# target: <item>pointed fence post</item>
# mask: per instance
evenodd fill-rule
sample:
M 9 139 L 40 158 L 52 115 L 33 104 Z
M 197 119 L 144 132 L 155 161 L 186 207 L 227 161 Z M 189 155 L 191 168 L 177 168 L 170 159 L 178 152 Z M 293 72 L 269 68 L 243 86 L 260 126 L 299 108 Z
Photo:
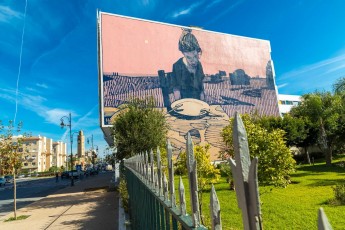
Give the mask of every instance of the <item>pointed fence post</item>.
M 163 190 L 164 200 L 167 201 L 168 201 L 168 183 L 167 178 L 164 172 L 163 175 Z
M 323 208 L 319 208 L 318 215 L 318 230 L 332 230 L 332 228 L 325 213 L 324 212 Z
M 158 176 L 157 171 L 155 171 L 155 184 L 154 188 L 155 186 L 155 191 L 158 195 L 158 197 L 160 192 L 159 191 Z
M 250 160 L 249 150 L 246 131 L 242 120 L 236 111 L 235 115 L 233 127 L 233 137 L 235 156 L 235 161 L 232 159 L 230 159 L 230 163 L 234 179 L 236 190 L 237 199 L 239 208 L 242 210 L 242 216 L 244 228 L 246 230 L 257 230 L 262 229 L 261 208 L 260 209 L 259 191 L 257 175 L 257 169 L 258 159 L 254 158 L 251 163 Z
M 162 170 L 161 159 L 159 147 L 157 147 L 157 165 L 158 181 L 158 186 L 159 190 L 158 193 L 160 197 L 162 194 Z
M 149 169 L 148 162 L 148 155 L 146 150 L 145 155 L 145 180 L 148 185 L 149 181 L 149 172 L 148 167 Z
M 181 215 L 184 216 L 186 215 L 186 207 L 185 194 L 185 190 L 184 186 L 181 175 L 180 177 L 179 184 L 179 195 L 180 209 Z
M 168 162 L 169 181 L 169 196 L 171 204 L 171 207 L 176 207 L 175 195 L 174 180 L 174 171 L 172 157 L 172 147 L 169 140 L 168 140 L 167 144 Z
M 198 193 L 197 172 L 197 163 L 194 157 L 194 152 L 192 140 L 189 132 L 188 131 L 186 144 L 187 166 L 189 183 L 190 193 L 191 205 L 192 211 L 193 227 L 195 227 L 199 226 L 200 222 L 200 215 L 199 208 Z
M 212 230 L 221 230 L 222 228 L 220 210 L 220 206 L 218 198 L 213 184 L 212 184 L 210 196 L 210 210 L 211 224 Z
M 151 148 L 150 155 L 150 161 L 151 175 L 150 174 L 151 178 L 151 185 L 153 188 L 155 183 L 154 176 L 154 165 L 153 152 Z

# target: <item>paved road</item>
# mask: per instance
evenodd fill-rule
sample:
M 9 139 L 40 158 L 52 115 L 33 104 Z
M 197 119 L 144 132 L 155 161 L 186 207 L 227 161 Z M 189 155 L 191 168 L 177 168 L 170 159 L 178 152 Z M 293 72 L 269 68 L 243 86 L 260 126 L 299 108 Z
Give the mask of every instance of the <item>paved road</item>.
M 51 194 L 60 189 L 65 187 L 70 186 L 70 179 L 59 180 L 57 184 L 55 177 L 50 178 L 46 178 L 26 180 L 19 180 L 17 183 L 17 209 L 18 209 L 43 198 L 50 194 Z M 13 184 L 6 184 L 6 187 L 0 187 L 0 218 L 4 216 L 13 211 Z M 76 179 L 74 183 L 79 183 Z

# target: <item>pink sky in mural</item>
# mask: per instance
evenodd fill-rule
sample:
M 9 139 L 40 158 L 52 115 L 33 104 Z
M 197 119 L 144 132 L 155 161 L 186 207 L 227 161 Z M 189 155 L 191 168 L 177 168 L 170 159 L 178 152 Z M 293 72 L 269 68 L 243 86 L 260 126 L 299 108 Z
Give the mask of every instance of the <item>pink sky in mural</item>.
M 158 70 L 172 71 L 172 65 L 183 55 L 178 49 L 178 41 L 182 31 L 181 27 L 123 17 L 112 15 L 102 14 L 101 38 L 102 52 L 103 72 L 117 72 L 134 76 L 147 75 L 157 76 Z M 270 45 L 269 41 L 236 36 L 194 29 L 192 33 L 196 36 L 202 50 L 201 61 L 205 74 L 215 74 L 220 70 L 225 71 L 229 74 L 237 69 L 243 69 L 246 73 L 252 77 L 258 76 L 265 77 L 267 63 L 270 59 Z

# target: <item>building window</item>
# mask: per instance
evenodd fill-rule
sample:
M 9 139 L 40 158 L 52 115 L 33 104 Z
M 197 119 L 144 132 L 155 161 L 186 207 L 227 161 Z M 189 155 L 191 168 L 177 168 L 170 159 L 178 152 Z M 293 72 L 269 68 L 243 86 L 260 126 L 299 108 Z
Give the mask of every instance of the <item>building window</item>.
M 34 162 L 32 162 L 32 165 L 35 166 L 37 164 Z
M 28 163 L 26 162 L 25 161 L 24 166 L 28 166 Z

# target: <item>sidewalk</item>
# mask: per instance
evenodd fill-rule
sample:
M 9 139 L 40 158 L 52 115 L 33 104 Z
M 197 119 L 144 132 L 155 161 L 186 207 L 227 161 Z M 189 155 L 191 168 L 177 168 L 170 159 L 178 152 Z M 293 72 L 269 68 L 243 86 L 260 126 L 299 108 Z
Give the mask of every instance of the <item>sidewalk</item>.
M 29 230 L 44 229 L 91 229 L 100 229 L 104 230 L 109 229 L 118 230 L 118 215 L 119 200 L 117 192 L 108 190 L 113 173 L 101 173 L 97 175 L 86 177 L 81 181 L 77 181 L 73 187 L 69 186 L 54 193 L 21 209 L 17 210 L 17 216 L 24 215 L 29 215 L 28 219 L 8 222 L 2 222 L 6 219 L 13 217 L 13 212 L 6 216 L 0 219 L 0 229 L 12 230 L 31 229 Z

